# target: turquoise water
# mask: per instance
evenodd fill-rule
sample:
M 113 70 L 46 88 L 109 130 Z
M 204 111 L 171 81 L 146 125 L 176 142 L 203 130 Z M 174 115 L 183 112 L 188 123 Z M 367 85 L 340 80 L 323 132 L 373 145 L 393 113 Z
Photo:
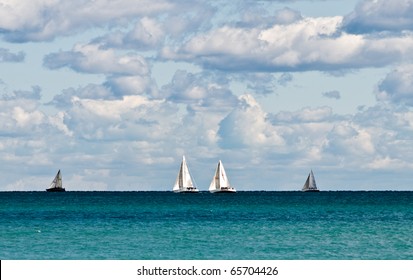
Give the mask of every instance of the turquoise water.
M 327 192 L 313 193 L 291 192 L 239 192 L 235 194 L 175 194 L 171 192 L 75 192 L 57 193 L 35 192 L 0 192 L 0 259 L 194 259 L 413 259 L 413 192 Z

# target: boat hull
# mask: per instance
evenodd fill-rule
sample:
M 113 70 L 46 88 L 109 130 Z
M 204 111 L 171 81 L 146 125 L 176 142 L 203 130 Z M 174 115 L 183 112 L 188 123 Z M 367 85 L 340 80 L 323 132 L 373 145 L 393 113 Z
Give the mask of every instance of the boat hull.
M 65 192 L 65 189 L 63 188 L 50 188 L 45 190 L 48 192 Z
M 174 193 L 199 193 L 199 190 L 197 189 L 194 189 L 190 190 L 174 190 Z
M 232 188 L 230 189 L 224 189 L 210 190 L 211 193 L 236 193 L 236 190 Z
M 303 190 L 303 192 L 319 192 L 319 190 Z

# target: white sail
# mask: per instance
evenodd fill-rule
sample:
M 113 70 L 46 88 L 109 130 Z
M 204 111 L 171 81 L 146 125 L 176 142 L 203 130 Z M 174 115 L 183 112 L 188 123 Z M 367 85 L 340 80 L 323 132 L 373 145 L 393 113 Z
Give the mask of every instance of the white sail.
M 173 189 L 174 192 L 198 192 L 198 189 L 195 187 L 191 176 L 186 162 L 185 156 L 183 156 L 182 162 L 180 166 L 180 169 L 177 176 Z
M 304 185 L 302 189 L 302 191 L 318 191 L 316 184 L 315 178 L 313 173 L 312 170 L 311 170 Z
M 212 192 L 236 192 L 235 188 L 231 187 L 228 177 L 227 177 L 225 169 L 221 161 L 222 160 L 219 160 L 214 176 L 209 187 L 209 191 Z

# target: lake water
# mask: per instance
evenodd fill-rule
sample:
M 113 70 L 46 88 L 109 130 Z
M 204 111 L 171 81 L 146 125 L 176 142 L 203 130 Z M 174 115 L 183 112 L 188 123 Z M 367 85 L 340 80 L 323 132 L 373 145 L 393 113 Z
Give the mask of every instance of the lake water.
M 294 192 L 239 192 L 235 194 L 212 194 L 205 192 L 194 194 L 177 194 L 170 192 L 72 192 L 58 193 L 36 192 L 0 192 L 0 259 L 129 259 L 133 260 L 206 259 L 286 259 L 345 259 L 413 259 L 413 192 L 337 192 L 312 193 Z

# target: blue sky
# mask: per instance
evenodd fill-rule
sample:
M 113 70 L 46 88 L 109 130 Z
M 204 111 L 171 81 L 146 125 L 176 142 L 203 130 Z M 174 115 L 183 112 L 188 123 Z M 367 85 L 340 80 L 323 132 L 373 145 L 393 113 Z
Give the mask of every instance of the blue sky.
M 19 1 L 0 0 L 0 190 L 45 190 L 58 169 L 62 170 L 64 186 L 69 190 L 171 190 L 183 155 L 185 155 L 199 189 L 207 190 L 218 160 L 222 159 L 232 184 L 239 190 L 300 190 L 311 168 L 321 190 L 413 190 L 413 0 L 304 0 L 300 1 L 142 0 L 76 0 L 72 1 L 44 0 Z

